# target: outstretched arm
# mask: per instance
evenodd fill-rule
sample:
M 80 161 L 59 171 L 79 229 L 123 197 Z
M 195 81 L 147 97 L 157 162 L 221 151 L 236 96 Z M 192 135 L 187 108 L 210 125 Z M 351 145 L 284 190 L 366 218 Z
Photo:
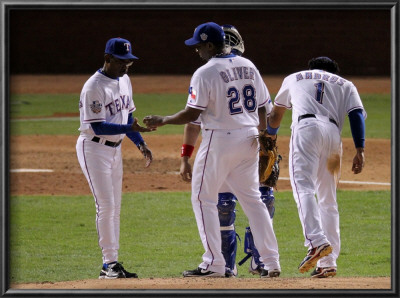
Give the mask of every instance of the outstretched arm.
M 167 116 L 151 115 L 147 116 L 143 119 L 143 123 L 149 128 L 153 128 L 169 124 L 178 124 L 176 125 L 185 124 L 194 121 L 198 118 L 202 111 L 203 110 L 186 107 L 185 109 L 180 111 L 173 115 Z

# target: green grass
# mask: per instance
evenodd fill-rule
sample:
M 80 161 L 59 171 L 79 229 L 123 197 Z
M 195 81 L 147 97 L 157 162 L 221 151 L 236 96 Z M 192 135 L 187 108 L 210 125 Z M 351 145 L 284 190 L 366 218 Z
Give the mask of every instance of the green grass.
M 38 134 L 61 135 L 77 135 L 79 126 L 79 116 L 66 118 L 62 117 L 45 119 L 41 118 L 68 113 L 78 113 L 79 94 L 55 95 L 28 95 L 12 95 L 10 99 L 10 130 L 12 135 L 25 135 Z M 362 97 L 365 108 L 368 114 L 366 122 L 366 138 L 391 138 L 391 99 L 390 95 L 375 94 L 363 94 Z M 184 108 L 186 104 L 186 94 L 135 94 L 134 99 L 137 109 L 134 113 L 141 123 L 143 117 L 150 114 L 165 115 L 173 114 Z M 183 134 L 183 125 L 167 125 L 150 134 Z M 290 110 L 285 113 L 279 132 L 280 135 L 290 135 L 291 112 Z M 347 116 L 346 116 L 342 134 L 343 137 L 351 137 L 350 129 Z
M 101 253 L 97 243 L 97 235 L 95 227 L 95 209 L 92 196 L 12 196 L 10 200 L 10 280 L 17 283 L 71 280 L 96 278 L 101 266 Z M 194 268 L 200 263 L 203 250 L 191 205 L 189 193 L 148 192 L 124 194 L 121 225 L 120 257 L 127 269 L 133 269 L 142 277 L 180 277 L 183 270 Z M 342 250 L 338 262 L 338 276 L 391 276 L 391 218 L 390 191 L 362 192 L 339 191 L 338 195 L 341 223 Z M 9 103 L 10 129 L 12 135 L 48 134 L 53 135 L 78 135 L 79 116 L 70 117 L 46 118 L 55 115 L 78 114 L 79 94 L 55 95 L 28 95 L 12 95 Z M 291 192 L 277 192 L 274 225 L 281 255 L 282 277 L 295 277 L 304 276 L 297 272 L 297 266 L 306 253 L 301 227 Z M 365 94 L 361 96 L 368 115 L 366 123 L 366 138 L 391 138 L 391 95 Z M 186 105 L 186 94 L 135 94 L 134 98 L 137 110 L 133 115 L 141 120 L 147 114 L 167 115 L 175 113 Z M 244 257 L 243 247 L 244 235 L 247 220 L 238 204 L 236 227 L 242 239 L 238 247 L 237 262 Z M 183 127 L 170 125 L 150 134 L 183 134 Z M 280 135 L 290 135 L 291 111 L 287 111 L 281 126 Z M 247 262 L 239 270 L 239 277 L 253 277 L 247 273 Z M 341 136 L 352 137 L 347 119 Z
M 95 227 L 95 209 L 92 196 L 13 196 L 10 200 L 10 277 L 12 283 L 16 283 L 89 279 L 97 278 L 101 264 L 101 253 L 97 243 L 97 235 Z M 200 263 L 203 252 L 190 200 L 190 194 L 186 192 L 146 192 L 124 194 L 121 217 L 120 259 L 127 269 L 135 270 L 141 278 L 162 277 L 180 277 L 183 270 L 194 268 Z M 350 276 L 390 276 L 391 272 L 391 213 L 390 192 L 384 191 L 355 192 L 351 191 L 338 191 L 338 198 L 341 220 L 342 252 L 338 260 L 338 275 L 343 277 Z M 294 200 L 291 192 L 276 192 L 276 209 L 274 224 L 279 246 L 282 270 L 282 277 L 296 277 L 305 276 L 297 272 L 298 263 L 305 257 L 306 250 Z M 242 240 L 238 245 L 237 262 L 243 258 L 244 230 L 248 223 L 239 203 L 237 207 L 236 229 Z M 239 277 L 252 277 L 247 271 L 248 261 L 239 270 Z

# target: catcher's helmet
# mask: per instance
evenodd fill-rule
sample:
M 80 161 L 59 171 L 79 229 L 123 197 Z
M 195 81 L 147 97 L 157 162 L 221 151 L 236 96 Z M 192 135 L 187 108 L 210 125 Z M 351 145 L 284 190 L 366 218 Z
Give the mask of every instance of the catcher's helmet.
M 226 47 L 232 48 L 231 49 L 231 53 L 241 56 L 244 52 L 245 50 L 244 46 L 244 42 L 241 36 L 238 31 L 234 26 L 227 24 L 221 26 L 223 30 L 225 33 L 225 41 Z

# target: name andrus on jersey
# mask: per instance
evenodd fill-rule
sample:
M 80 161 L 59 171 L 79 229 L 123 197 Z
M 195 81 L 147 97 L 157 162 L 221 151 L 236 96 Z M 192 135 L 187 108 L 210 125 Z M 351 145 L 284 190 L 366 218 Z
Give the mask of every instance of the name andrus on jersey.
M 296 81 L 299 81 L 305 79 L 312 79 L 323 80 L 332 83 L 336 83 L 340 86 L 341 86 L 347 81 L 342 78 L 337 77 L 339 76 L 332 76 L 327 74 L 323 74 L 316 72 L 306 72 L 302 73 L 298 73 L 296 76 Z

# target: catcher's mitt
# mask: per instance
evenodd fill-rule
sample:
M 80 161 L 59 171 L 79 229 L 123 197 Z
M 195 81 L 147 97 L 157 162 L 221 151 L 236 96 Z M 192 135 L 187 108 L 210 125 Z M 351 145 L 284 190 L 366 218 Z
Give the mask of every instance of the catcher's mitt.
M 261 131 L 259 135 L 260 150 L 259 155 L 259 181 L 262 185 L 270 187 L 275 187 L 279 176 L 279 163 L 282 159 L 282 156 L 278 154 L 276 143 L 276 139 L 274 140 L 270 137 L 266 136 L 264 131 Z

